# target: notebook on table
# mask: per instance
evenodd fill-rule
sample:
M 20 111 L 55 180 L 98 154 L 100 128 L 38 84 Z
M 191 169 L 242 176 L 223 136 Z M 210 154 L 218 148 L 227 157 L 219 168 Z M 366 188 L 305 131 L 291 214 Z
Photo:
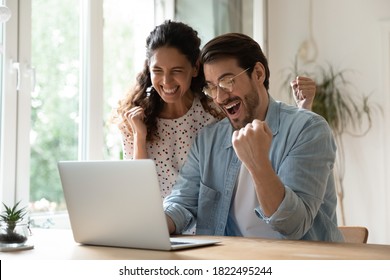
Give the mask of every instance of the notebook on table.
M 58 167 L 74 239 L 78 243 L 92 245 L 162 250 L 172 250 L 203 246 L 219 243 L 215 240 L 208 240 L 180 237 L 170 237 L 162 202 L 154 161 L 148 159 L 144 160 L 90 161 L 58 161 Z

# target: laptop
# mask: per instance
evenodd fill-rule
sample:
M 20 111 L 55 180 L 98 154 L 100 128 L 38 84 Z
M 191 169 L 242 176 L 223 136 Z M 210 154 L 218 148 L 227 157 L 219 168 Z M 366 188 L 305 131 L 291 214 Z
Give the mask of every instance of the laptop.
M 159 250 L 175 250 L 217 244 L 218 240 L 208 240 L 179 237 L 170 237 L 162 202 L 155 164 L 153 160 L 147 159 L 143 160 L 71 161 L 58 161 L 58 167 L 74 239 L 78 243 L 88 245 L 94 245 Z

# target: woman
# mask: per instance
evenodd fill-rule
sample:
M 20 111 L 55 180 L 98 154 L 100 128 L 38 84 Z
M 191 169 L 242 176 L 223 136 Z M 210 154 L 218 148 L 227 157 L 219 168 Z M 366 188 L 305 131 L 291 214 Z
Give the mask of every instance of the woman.
M 208 98 L 202 93 L 203 77 L 199 63 L 200 46 L 201 42 L 196 31 L 184 23 L 170 21 L 166 21 L 151 32 L 146 41 L 146 59 L 143 71 L 137 76 L 137 84 L 119 104 L 118 113 L 122 120 L 120 127 L 123 137 L 124 159 L 141 159 L 150 158 L 155 161 L 159 180 L 162 198 L 169 194 L 180 168 L 186 158 L 193 139 L 199 130 L 206 125 L 219 120 L 225 116 L 213 105 L 213 100 Z

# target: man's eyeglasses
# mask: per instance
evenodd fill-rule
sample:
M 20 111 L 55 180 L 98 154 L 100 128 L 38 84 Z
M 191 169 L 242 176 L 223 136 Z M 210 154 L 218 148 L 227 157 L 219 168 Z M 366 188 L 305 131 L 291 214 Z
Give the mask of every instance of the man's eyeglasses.
M 224 91 L 228 93 L 231 93 L 233 90 L 234 80 L 235 78 L 249 70 L 251 68 L 247 68 L 247 69 L 232 77 L 226 77 L 219 80 L 217 85 L 213 85 L 207 84 L 203 87 L 203 91 L 205 94 L 213 99 L 215 99 L 217 96 L 217 89 L 218 87 Z

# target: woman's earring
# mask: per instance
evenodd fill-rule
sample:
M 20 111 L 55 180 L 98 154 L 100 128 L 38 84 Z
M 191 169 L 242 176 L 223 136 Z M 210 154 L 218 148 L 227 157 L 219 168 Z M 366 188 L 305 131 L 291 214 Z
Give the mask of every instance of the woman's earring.
M 149 97 L 150 97 L 151 93 L 155 90 L 153 87 L 154 86 L 151 86 L 147 88 L 146 91 L 146 96 Z

